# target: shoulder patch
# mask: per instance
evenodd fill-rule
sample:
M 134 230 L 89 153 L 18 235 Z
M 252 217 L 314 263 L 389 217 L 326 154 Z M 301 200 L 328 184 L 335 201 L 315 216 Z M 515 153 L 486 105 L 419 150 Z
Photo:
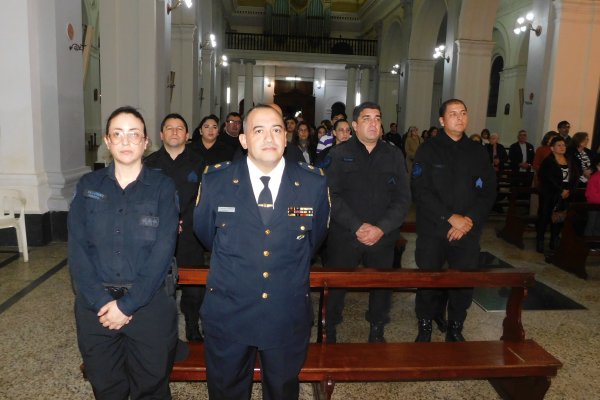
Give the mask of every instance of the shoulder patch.
M 422 167 L 420 163 L 414 163 L 413 166 L 411 175 L 416 178 L 421 176 L 423 172 L 423 171 Z
M 204 174 L 209 174 L 216 171 L 227 169 L 231 164 L 230 160 L 226 162 L 218 163 L 213 165 L 207 166 L 205 167 Z
M 318 168 L 304 162 L 300 162 L 299 160 L 298 164 L 299 166 L 308 171 L 316 174 L 319 175 L 323 176 L 324 174 L 323 170 L 320 168 Z

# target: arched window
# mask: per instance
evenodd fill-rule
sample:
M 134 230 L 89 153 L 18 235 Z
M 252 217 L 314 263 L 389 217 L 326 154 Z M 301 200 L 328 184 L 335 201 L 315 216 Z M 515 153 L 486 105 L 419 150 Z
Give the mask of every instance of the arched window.
M 503 59 L 500 55 L 494 59 L 492 64 L 490 78 L 490 83 L 489 92 L 487 113 L 487 117 L 496 117 L 497 113 L 500 81 L 500 73 L 503 69 Z

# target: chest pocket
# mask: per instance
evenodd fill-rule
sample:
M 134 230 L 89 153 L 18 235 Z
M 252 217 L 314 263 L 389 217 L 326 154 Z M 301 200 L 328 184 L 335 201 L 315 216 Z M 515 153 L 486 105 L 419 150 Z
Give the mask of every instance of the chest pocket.
M 237 249 L 240 237 L 237 227 L 238 227 L 238 222 L 236 217 L 236 213 L 222 212 L 217 212 L 215 219 L 215 223 L 216 233 L 213 245 L 213 249 L 216 248 L 221 249 L 226 252 L 232 252 Z
M 299 251 L 306 248 L 304 246 L 309 243 L 309 235 L 312 228 L 312 217 L 308 216 L 303 217 L 295 216 L 288 216 L 288 230 L 290 237 L 289 242 L 291 246 L 291 251 Z
M 90 241 L 96 243 L 104 239 L 110 232 L 110 227 L 109 222 L 113 219 L 111 207 L 108 202 L 100 199 L 86 198 L 85 206 L 87 218 L 86 224 L 87 228 L 86 229 Z
M 361 191 L 364 189 L 361 185 L 361 172 L 359 167 L 356 163 L 356 161 L 351 162 L 345 161 L 342 165 L 342 170 L 344 175 L 343 180 L 343 187 L 348 190 L 357 191 Z
M 161 222 L 158 213 L 157 202 L 142 202 L 144 203 L 134 205 L 132 214 L 133 220 L 133 237 L 134 237 L 144 242 L 154 242 L 157 238 L 157 233 Z

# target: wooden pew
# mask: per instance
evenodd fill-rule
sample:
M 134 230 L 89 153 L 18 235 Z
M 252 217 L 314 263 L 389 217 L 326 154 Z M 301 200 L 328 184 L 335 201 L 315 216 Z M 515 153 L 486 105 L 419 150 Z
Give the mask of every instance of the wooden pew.
M 518 247 L 524 250 L 523 236 L 525 231 L 535 232 L 535 223 L 537 219 L 537 215 L 529 215 L 529 200 L 524 204 L 521 199 L 525 193 L 529 196 L 537 194 L 537 189 L 531 187 L 515 186 L 510 188 L 509 201 L 509 205 L 504 227 L 496 232 L 497 237 L 504 239 L 505 241 Z
M 571 203 L 568 208 L 566 217 L 561 232 L 560 240 L 558 248 L 555 253 L 548 258 L 549 262 L 566 271 L 572 273 L 581 278 L 587 279 L 588 275 L 585 267 L 586 261 L 591 250 L 600 249 L 600 236 L 586 236 L 584 232 L 586 222 L 589 220 L 588 213 L 592 211 L 600 212 L 600 204 L 576 203 Z
M 311 288 L 321 288 L 320 330 L 320 342 L 310 344 L 306 361 L 299 375 L 300 381 L 314 383 L 316 398 L 331 399 L 336 382 L 410 381 L 419 380 L 489 380 L 497 392 L 505 399 L 542 399 L 562 364 L 533 340 L 527 339 L 521 322 L 522 303 L 528 288 L 534 284 L 534 273 L 511 270 L 461 271 L 434 272 L 414 270 L 377 270 L 373 269 L 335 270 L 313 267 L 310 276 Z M 370 288 L 507 287 L 511 288 L 500 340 L 492 341 L 474 341 L 455 343 L 438 342 L 426 343 L 343 343 L 327 344 L 325 335 L 326 317 L 326 307 L 329 289 L 338 287 L 351 288 Z M 190 343 L 190 356 L 184 361 L 176 363 L 171 374 L 171 381 L 206 381 L 206 372 L 202 343 Z M 209 270 L 194 268 L 180 268 L 180 284 L 205 284 Z M 254 371 L 254 381 L 260 380 L 260 370 L 257 364 Z

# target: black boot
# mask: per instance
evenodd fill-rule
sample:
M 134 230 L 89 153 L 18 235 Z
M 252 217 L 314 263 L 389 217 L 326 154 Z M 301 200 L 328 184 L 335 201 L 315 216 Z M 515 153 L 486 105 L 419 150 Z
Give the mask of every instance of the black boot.
M 448 320 L 448 330 L 446 334 L 446 339 L 445 337 L 446 342 L 461 342 L 465 340 L 462 334 L 463 325 L 463 321 L 456 321 Z
M 432 320 L 428 319 L 419 319 L 418 322 L 418 334 L 415 340 L 415 342 L 431 342 L 432 326 Z
M 544 253 L 544 243 L 543 239 L 541 240 L 537 240 L 536 243 L 536 251 L 539 253 Z
M 369 344 L 370 343 L 384 343 L 386 342 L 384 336 L 384 324 L 380 323 L 371 323 L 370 327 L 370 331 L 368 339 Z
M 185 321 L 185 325 L 186 337 L 188 341 L 202 342 L 203 338 L 200 332 L 199 325 L 198 321 L 191 318 L 186 318 Z
M 436 324 L 439 330 L 443 333 L 447 331 L 447 322 L 443 315 L 439 315 L 435 317 L 434 316 L 433 320 Z

